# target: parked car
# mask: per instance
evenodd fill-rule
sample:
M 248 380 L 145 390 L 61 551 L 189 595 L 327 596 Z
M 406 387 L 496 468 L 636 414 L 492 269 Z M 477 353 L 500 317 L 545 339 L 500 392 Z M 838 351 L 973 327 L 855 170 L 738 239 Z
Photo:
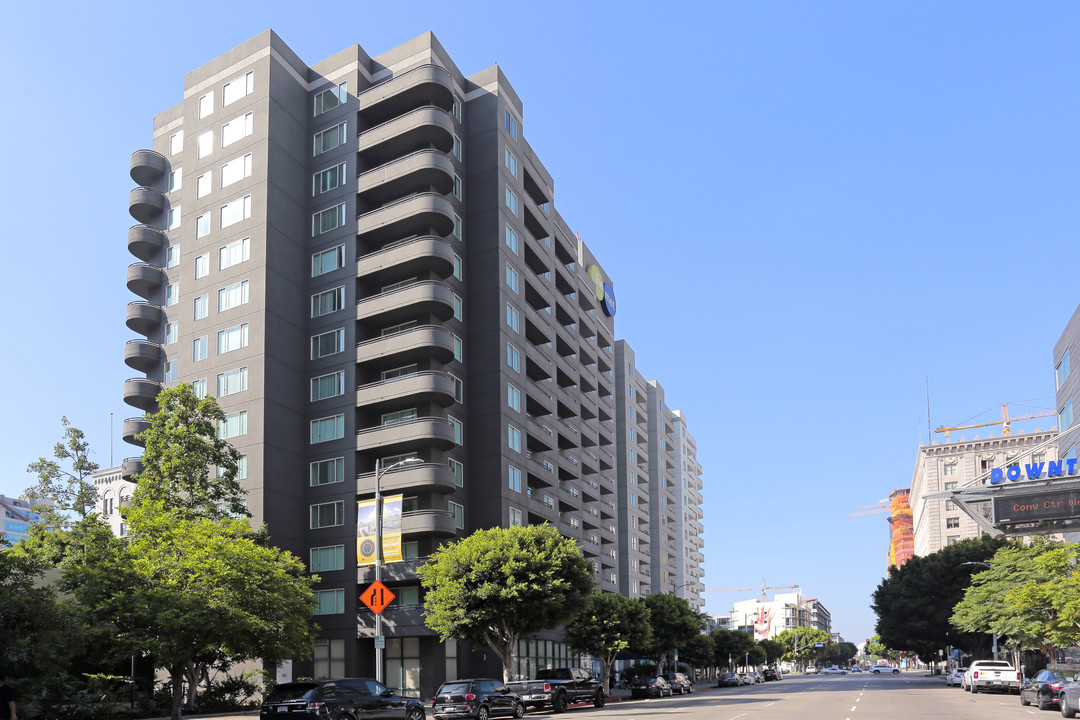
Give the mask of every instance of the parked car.
M 656 697 L 673 696 L 673 691 L 671 686 L 664 677 L 660 676 L 653 677 L 635 678 L 630 682 L 631 697 Z
M 751 685 L 755 684 L 754 677 L 749 673 L 744 672 L 740 674 L 740 679 L 744 685 Z
M 520 718 L 525 715 L 525 706 L 520 696 L 498 680 L 492 679 L 480 678 L 449 681 L 442 684 L 432 699 L 432 716 L 438 720 L 454 718 L 475 718 L 479 720 L 486 720 L 490 717 L 504 715 Z
M 972 662 L 962 679 L 962 689 L 974 693 L 993 689 L 1010 692 L 1014 689 L 1018 690 L 1023 679 L 1021 672 L 1017 671 L 1009 662 L 1001 660 L 977 660 Z
M 374 717 L 399 717 L 408 720 L 425 720 L 424 708 L 419 699 L 399 697 L 376 680 L 365 678 L 352 678 L 305 681 L 280 684 L 273 688 L 261 706 L 260 720 L 300 720 L 304 718 L 317 718 L 321 720 L 337 720 L 341 718 Z
M 1026 706 L 1035 703 L 1040 710 L 1049 710 L 1060 706 L 1059 698 L 1066 684 L 1076 682 L 1077 676 L 1076 671 L 1051 667 L 1040 671 L 1033 677 L 1024 680 L 1020 688 L 1020 704 Z
M 743 683 L 740 674 L 736 673 L 725 673 L 720 675 L 718 682 L 718 687 L 740 687 Z
M 1080 682 L 1065 683 L 1065 685 L 1058 697 L 1061 715 L 1066 718 L 1073 718 L 1080 710 Z
M 582 668 L 550 668 L 537 670 L 534 680 L 515 681 L 506 683 L 510 690 L 518 693 L 528 708 L 542 708 L 547 706 L 557 713 L 564 712 L 570 703 L 592 702 L 595 707 L 603 707 L 606 701 L 606 694 L 600 682 Z
M 874 665 L 867 668 L 868 672 L 875 674 L 889 673 L 896 674 L 900 672 L 899 668 L 889 665 Z
M 667 680 L 673 691 L 678 694 L 692 694 L 694 690 L 693 684 L 685 674 L 681 673 L 666 673 L 661 676 Z
M 779 681 L 783 679 L 782 674 L 777 670 L 773 668 L 765 668 L 761 674 L 764 681 Z
M 804 674 L 819 674 L 819 669 L 815 666 L 809 666 L 804 670 Z
M 855 673 L 860 673 L 862 672 L 862 668 L 860 666 L 856 665 L 857 666 L 853 666 L 850 670 L 850 672 Z
M 945 680 L 946 686 L 961 686 L 964 673 L 967 671 L 967 667 L 959 666 L 950 672 L 946 674 Z
M 841 668 L 833 667 L 829 667 L 821 670 L 821 674 L 828 675 L 838 674 L 841 675 L 847 675 L 847 670 Z

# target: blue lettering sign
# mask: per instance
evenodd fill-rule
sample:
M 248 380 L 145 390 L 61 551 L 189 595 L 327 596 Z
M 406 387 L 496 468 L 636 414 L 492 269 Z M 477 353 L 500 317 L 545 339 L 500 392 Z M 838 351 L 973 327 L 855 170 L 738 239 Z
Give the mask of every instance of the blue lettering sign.
M 991 470 L 990 481 L 991 484 L 996 484 L 1002 482 L 1004 479 L 1004 474 L 1002 468 L 994 468 Z
M 1021 471 L 1019 465 L 1012 465 L 1007 468 L 1007 478 L 1011 481 L 1018 481 L 1021 477 Z
M 1056 461 L 1049 461 L 1047 469 L 1047 477 L 1056 477 L 1062 475 L 1062 470 L 1063 460 L 1058 460 Z
M 1035 465 L 1029 464 L 1025 465 L 1026 473 L 1028 479 L 1038 479 L 1041 477 L 1045 463 L 1039 463 Z

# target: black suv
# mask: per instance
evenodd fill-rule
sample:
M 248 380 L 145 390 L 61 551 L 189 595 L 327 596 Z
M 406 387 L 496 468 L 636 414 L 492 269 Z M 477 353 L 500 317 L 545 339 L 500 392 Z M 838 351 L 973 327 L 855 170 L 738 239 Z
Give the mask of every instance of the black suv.
M 305 718 L 317 718 L 324 720 L 375 718 L 399 718 L 403 720 L 425 720 L 425 711 L 419 699 L 399 697 L 376 680 L 363 678 L 294 682 L 277 685 L 270 693 L 261 706 L 260 720 L 301 720 Z
M 510 715 L 517 719 L 525 716 L 525 707 L 520 696 L 498 680 L 480 678 L 449 681 L 442 684 L 432 699 L 432 716 L 438 720 L 454 718 L 474 718 L 484 720 L 497 715 Z
M 681 695 L 685 693 L 692 694 L 694 690 L 693 684 L 684 673 L 665 673 L 661 675 L 670 685 L 673 693 L 677 693 Z
M 764 681 L 778 681 L 782 680 L 782 676 L 776 669 L 772 668 L 767 668 L 763 670 L 762 674 Z

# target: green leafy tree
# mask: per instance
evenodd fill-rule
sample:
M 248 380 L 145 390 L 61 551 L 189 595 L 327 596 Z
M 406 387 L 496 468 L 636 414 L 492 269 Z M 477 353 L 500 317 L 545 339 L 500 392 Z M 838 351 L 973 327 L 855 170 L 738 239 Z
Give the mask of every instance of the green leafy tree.
M 766 657 L 765 662 L 771 666 L 783 659 L 786 652 L 786 647 L 780 642 L 774 639 L 765 639 L 758 642 L 758 644 L 762 649 Z
M 926 658 L 937 657 L 937 650 L 952 645 L 974 652 L 988 648 L 987 636 L 979 633 L 958 633 L 951 621 L 953 609 L 962 598 L 971 581 L 972 566 L 965 566 L 964 562 L 989 561 L 999 549 L 1011 542 L 984 536 L 954 543 L 930 555 L 912 558 L 899 568 L 892 567 L 872 595 L 872 607 L 877 615 L 876 630 L 884 644 L 895 650 L 914 653 Z
M 700 634 L 705 624 L 700 616 L 685 599 L 673 595 L 661 594 L 654 594 L 646 597 L 644 601 L 650 612 L 650 622 L 653 631 L 652 641 L 648 646 L 657 657 L 660 671 L 664 671 L 666 659 L 678 648 L 686 644 L 696 635 Z
M 898 657 L 897 651 L 885 645 L 881 640 L 880 635 L 875 634 L 866 645 L 864 649 L 865 654 L 872 659 L 887 659 L 894 662 Z
M 31 502 L 34 512 L 38 514 L 43 527 L 61 529 L 69 527 L 72 521 L 84 518 L 94 510 L 97 499 L 96 489 L 91 475 L 99 469 L 98 465 L 90 460 L 90 446 L 81 430 L 71 425 L 66 417 L 61 417 L 61 423 L 64 428 L 61 441 L 54 446 L 52 459 L 41 457 L 28 465 L 27 472 L 37 475 L 37 482 L 25 491 L 24 496 Z
M 574 619 L 594 587 L 592 562 L 586 561 L 575 542 L 560 535 L 554 527 L 546 525 L 481 530 L 455 543 L 442 546 L 416 572 L 426 592 L 424 616 L 426 624 L 444 640 L 451 638 L 486 645 L 502 660 L 504 680 L 511 680 L 518 640 L 539 631 L 559 627 Z
M 1051 658 L 1055 647 L 1072 645 L 1080 639 L 1080 626 L 1076 620 L 1080 605 L 1080 576 L 1076 564 L 1080 554 L 1076 546 L 1036 536 L 1029 544 L 1015 543 L 999 549 L 990 562 L 991 569 L 976 568 L 971 585 L 955 608 L 952 618 L 954 626 L 969 632 L 997 632 L 1002 643 L 1014 650 L 1039 648 Z
M 714 646 L 714 656 L 716 665 L 735 668 L 747 663 L 749 654 L 753 651 L 756 655 L 758 645 L 750 633 L 736 630 L 718 629 L 710 633 Z M 763 657 L 765 650 L 761 650 Z
M 709 635 L 699 633 L 693 636 L 679 648 L 679 660 L 688 664 L 693 668 L 698 669 L 708 668 L 715 665 L 714 643 Z
M 827 658 L 829 651 L 831 637 L 828 632 L 815 628 L 802 627 L 782 631 L 774 639 L 785 648 L 783 659 L 800 666 L 812 665 Z
M 594 592 L 588 598 L 581 612 L 566 627 L 566 638 L 572 649 L 598 658 L 601 662 L 603 684 L 608 693 L 611 688 L 611 670 L 617 655 L 635 645 L 647 644 L 651 638 L 651 627 L 649 621 L 649 611 L 642 599 L 631 599 L 619 594 Z

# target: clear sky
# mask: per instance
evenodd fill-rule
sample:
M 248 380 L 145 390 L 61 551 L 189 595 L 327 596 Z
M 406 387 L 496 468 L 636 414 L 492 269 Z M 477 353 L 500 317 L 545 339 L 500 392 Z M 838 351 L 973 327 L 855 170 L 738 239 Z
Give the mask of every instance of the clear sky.
M 124 326 L 125 279 L 130 152 L 151 144 L 152 116 L 181 100 L 184 74 L 269 27 L 310 64 L 357 42 L 373 56 L 431 29 L 467 76 L 498 62 L 525 103 L 524 133 L 555 179 L 555 204 L 612 276 L 619 304 L 615 331 L 635 348 L 640 372 L 664 384 L 669 404 L 686 412 L 704 464 L 707 588 L 796 584 L 831 610 L 835 629 L 857 643 L 874 632 L 868 597 L 884 575 L 889 531 L 883 516 L 847 517 L 910 482 L 917 445 L 927 437 L 926 379 L 930 380 L 931 426 L 997 417 L 1000 402 L 1011 401 L 1015 413 L 1055 409 L 1052 348 L 1080 299 L 1070 280 L 1077 257 L 1080 4 L 1073 2 L 632 2 L 363 2 L 359 3 L 189 2 L 12 3 L 0 28 L 2 165 L 0 201 L 8 260 L 0 266 L 0 296 L 8 344 L 0 359 L 8 385 L 8 410 L 0 420 L 0 494 L 17 495 L 31 482 L 24 467 L 56 443 L 63 414 L 86 431 L 102 467 L 137 452 L 119 439 L 122 420 L 139 413 L 122 402 L 124 342 L 136 336 Z M 721 613 L 755 592 L 706 594 L 708 611 Z

